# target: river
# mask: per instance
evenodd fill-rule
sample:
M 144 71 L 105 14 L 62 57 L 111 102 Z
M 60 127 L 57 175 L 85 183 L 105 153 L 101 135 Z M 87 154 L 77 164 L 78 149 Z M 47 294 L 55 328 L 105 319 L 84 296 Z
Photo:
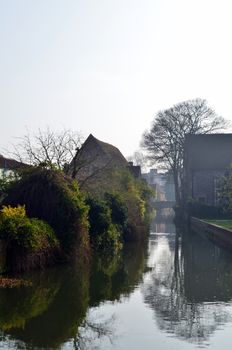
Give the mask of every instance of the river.
M 61 266 L 44 271 L 31 273 L 23 277 L 32 281 L 32 286 L 0 291 L 0 349 L 72 349 L 137 350 L 196 349 L 200 348 L 213 349 L 231 349 L 232 331 L 232 253 L 218 247 L 197 235 L 176 228 L 171 221 L 166 220 L 153 223 L 149 240 L 146 244 L 128 244 L 122 254 L 112 259 L 95 257 L 92 266 L 73 267 Z

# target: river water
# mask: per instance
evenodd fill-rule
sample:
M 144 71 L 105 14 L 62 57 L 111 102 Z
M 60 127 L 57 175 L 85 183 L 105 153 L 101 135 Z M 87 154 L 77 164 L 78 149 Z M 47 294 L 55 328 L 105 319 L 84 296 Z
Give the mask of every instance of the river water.
M 128 244 L 121 255 L 112 259 L 95 257 L 92 266 L 73 267 L 61 266 L 41 272 L 36 272 L 23 276 L 33 282 L 31 287 L 25 287 L 9 290 L 0 290 L 0 349 L 96 349 L 113 350 L 196 349 L 200 348 L 213 349 L 231 349 L 232 333 L 232 252 L 223 250 L 197 235 L 176 228 L 172 222 L 167 220 L 153 223 L 149 241 L 145 244 Z

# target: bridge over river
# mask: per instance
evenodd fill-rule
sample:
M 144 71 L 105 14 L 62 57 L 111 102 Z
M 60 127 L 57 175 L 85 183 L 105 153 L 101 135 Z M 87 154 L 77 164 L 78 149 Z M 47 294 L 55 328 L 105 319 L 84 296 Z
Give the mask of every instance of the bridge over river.
M 172 209 L 174 207 L 175 203 L 174 201 L 156 201 L 155 200 L 154 205 L 157 210 L 166 209 Z

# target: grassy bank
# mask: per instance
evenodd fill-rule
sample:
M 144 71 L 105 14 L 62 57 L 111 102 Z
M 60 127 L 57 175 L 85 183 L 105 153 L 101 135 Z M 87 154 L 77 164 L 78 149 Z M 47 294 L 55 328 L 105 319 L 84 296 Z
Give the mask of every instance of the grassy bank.
M 221 227 L 232 230 L 232 220 L 204 220 L 209 223 L 214 224 Z

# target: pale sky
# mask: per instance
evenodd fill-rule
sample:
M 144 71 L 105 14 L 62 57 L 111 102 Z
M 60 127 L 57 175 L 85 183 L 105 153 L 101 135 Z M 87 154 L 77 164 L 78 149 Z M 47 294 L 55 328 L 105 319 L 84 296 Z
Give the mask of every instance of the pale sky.
M 1 127 L 0 150 L 15 141 L 15 137 L 25 134 L 26 128 L 33 132 L 39 128 L 44 129 L 48 126 L 56 131 L 63 127 L 81 131 L 86 137 L 90 133 L 101 140 L 117 146 L 125 156 L 131 155 L 138 147 L 144 130 L 149 128 L 156 113 L 181 101 L 198 97 L 205 98 L 218 114 L 232 120 L 232 103 L 231 98 L 232 86 L 232 0 L 0 0 L 0 109 Z

